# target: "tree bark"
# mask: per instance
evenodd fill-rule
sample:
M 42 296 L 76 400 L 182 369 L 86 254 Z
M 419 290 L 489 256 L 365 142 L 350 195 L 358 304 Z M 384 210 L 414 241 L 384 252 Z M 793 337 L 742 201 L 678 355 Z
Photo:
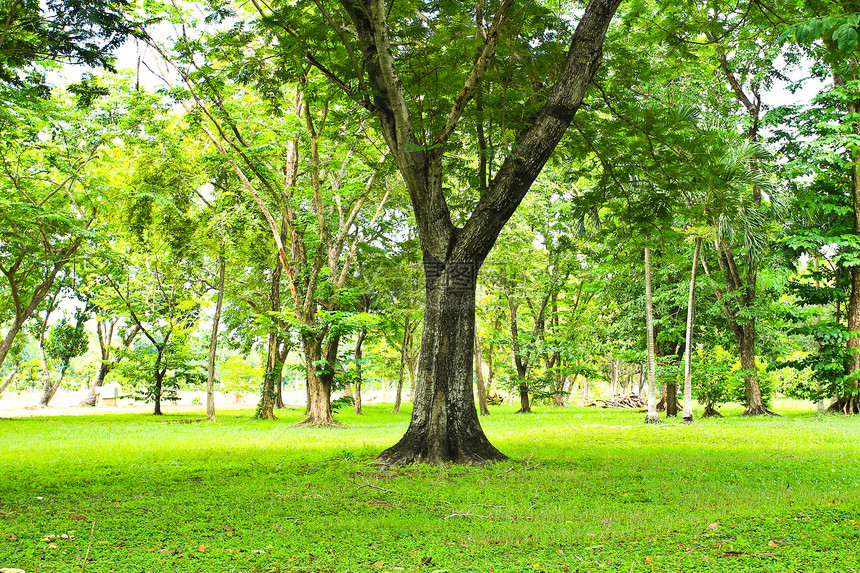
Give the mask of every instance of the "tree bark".
M 363 384 L 363 367 L 362 363 L 363 357 L 363 343 L 366 338 L 368 331 L 364 327 L 358 334 L 354 351 L 354 357 L 356 368 L 356 380 L 355 385 L 357 398 L 355 404 L 355 414 L 362 414 L 361 391 Z M 403 373 L 403 365 L 401 359 L 401 366 L 400 377 L 395 405 L 392 413 L 398 413 L 400 404 L 400 390 L 402 389 Z
M 58 390 L 64 378 L 67 368 L 63 367 L 60 372 L 56 381 L 52 381 L 51 377 L 47 378 L 45 385 L 43 387 L 43 393 L 38 403 L 39 407 L 47 407 L 49 403 L 53 398 Z
M 647 355 L 648 393 L 646 423 L 658 423 L 660 420 L 657 408 L 655 360 L 656 362 L 653 317 L 653 300 L 651 278 L 651 265 L 650 248 L 646 246 L 644 250 L 645 264 L 645 281 L 646 293 L 645 297 L 646 323 Z
M 395 403 L 391 413 L 395 414 L 399 413 L 404 377 L 406 368 L 407 354 L 409 335 L 409 315 L 407 314 L 405 319 L 404 330 L 404 335 L 401 347 L 401 355 L 396 393 L 395 396 Z
M 215 395 L 214 387 L 215 381 L 215 367 L 217 348 L 217 339 L 222 309 L 225 286 L 225 271 L 226 261 L 224 255 L 220 254 L 218 258 L 219 266 L 219 280 L 218 293 L 211 335 L 208 359 L 207 378 L 207 406 L 206 415 L 208 420 L 215 421 L 215 405 L 214 401 Z
M 299 423 L 304 425 L 321 426 L 331 425 L 335 423 L 331 409 L 331 396 L 339 337 L 332 337 L 328 344 L 324 345 L 315 333 L 302 333 L 302 339 L 307 373 L 308 405 L 306 418 Z
M 678 412 L 677 391 L 677 385 L 673 383 L 667 383 L 665 386 L 666 417 L 677 417 Z
M 702 237 L 697 237 L 695 244 L 688 297 L 688 304 L 685 335 L 684 370 L 684 390 L 683 421 L 689 423 L 693 423 L 692 400 L 692 358 L 695 291 L 698 262 L 702 241 Z
M 851 359 L 846 375 L 856 375 L 860 367 L 860 266 L 854 264 L 851 268 L 851 287 L 847 311 L 847 328 L 849 335 L 847 346 Z M 851 192 L 852 200 L 852 214 L 853 232 L 855 236 L 860 236 L 860 172 L 857 168 L 857 161 L 860 161 L 860 153 L 855 153 L 852 158 L 851 174 L 852 178 Z M 855 379 L 845 382 L 847 387 L 841 396 L 837 396 L 837 407 L 846 415 L 860 413 L 860 380 Z M 860 113 L 860 101 L 853 101 L 849 103 L 849 112 L 855 114 Z
M 467 464 L 506 459 L 487 439 L 481 428 L 475 406 L 472 379 L 473 366 L 475 285 L 451 284 L 451 266 L 447 266 L 434 281 L 428 277 L 428 294 L 425 306 L 423 330 L 418 369 L 418 380 L 411 422 L 405 434 L 398 443 L 380 454 L 379 460 L 388 465 L 417 461 L 435 464 L 450 462 Z
M 271 324 L 268 336 L 268 344 L 266 369 L 261 390 L 261 394 L 255 415 L 258 419 L 276 419 L 274 412 L 276 402 L 276 389 L 275 384 L 280 382 L 279 358 L 280 354 L 279 348 L 280 338 L 276 324 Z M 280 312 L 280 285 L 282 274 L 282 268 L 276 259 L 272 269 L 272 281 L 269 296 L 269 309 L 273 312 Z
M 483 362 L 479 335 L 476 327 L 475 332 L 475 367 L 478 398 L 480 415 L 485 416 L 490 414 L 487 401 L 487 391 L 483 374 Z

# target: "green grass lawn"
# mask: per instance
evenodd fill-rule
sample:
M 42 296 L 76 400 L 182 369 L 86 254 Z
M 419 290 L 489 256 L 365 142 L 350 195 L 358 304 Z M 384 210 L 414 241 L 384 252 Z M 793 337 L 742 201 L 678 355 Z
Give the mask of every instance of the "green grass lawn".
M 221 410 L 217 422 L 182 423 L 196 415 L 134 415 L 0 419 L 0 567 L 17 567 L 28 571 L 145 572 L 224 572 L 481 571 L 485 572 L 564 571 L 751 571 L 860 572 L 860 418 L 814 415 L 808 405 L 779 401 L 780 418 L 745 419 L 729 407 L 727 418 L 698 420 L 691 427 L 674 421 L 655 426 L 644 425 L 644 413 L 588 408 L 538 408 L 533 415 L 515 415 L 512 407 L 497 407 L 482 422 L 490 438 L 512 461 L 479 467 L 406 467 L 389 471 L 373 466 L 373 456 L 398 439 L 408 423 L 408 412 L 391 416 L 386 405 L 366 405 L 364 417 L 342 412 L 343 427 L 327 429 L 295 428 L 303 412 L 286 410 L 277 421 L 252 420 L 250 411 Z

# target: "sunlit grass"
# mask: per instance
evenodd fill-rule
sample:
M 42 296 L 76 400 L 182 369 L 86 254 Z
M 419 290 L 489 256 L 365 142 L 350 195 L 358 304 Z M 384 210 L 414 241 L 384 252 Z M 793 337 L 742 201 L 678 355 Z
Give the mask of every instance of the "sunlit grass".
M 304 412 L 284 410 L 276 421 L 253 421 L 248 410 L 220 411 L 216 422 L 182 422 L 202 416 L 202 412 L 158 418 L 140 414 L 0 420 L 0 567 L 19 567 L 29 571 L 81 571 L 93 528 L 87 571 L 394 571 L 402 569 L 497 571 L 844 571 L 859 570 L 855 551 L 860 538 L 860 419 L 815 415 L 808 404 L 782 402 L 778 418 L 741 418 L 739 408 L 726 408 L 727 418 L 645 425 L 642 413 L 588 408 L 538 408 L 534 415 L 516 415 L 513 407 L 497 407 L 481 422 L 490 438 L 512 461 L 480 467 L 409 467 L 386 471 L 371 464 L 375 455 L 403 435 L 409 412 L 391 416 L 388 405 L 366 405 L 364 417 L 342 411 L 340 427 L 320 429 L 294 427 Z M 65 533 L 75 539 L 44 538 Z

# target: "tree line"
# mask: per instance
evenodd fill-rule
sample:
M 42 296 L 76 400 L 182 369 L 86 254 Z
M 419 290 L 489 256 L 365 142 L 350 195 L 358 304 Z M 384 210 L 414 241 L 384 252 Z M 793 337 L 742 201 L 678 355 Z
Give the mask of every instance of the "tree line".
M 220 349 L 265 355 L 257 417 L 275 417 L 288 355 L 301 353 L 307 392 L 306 424 L 332 424 L 332 393 L 347 386 L 360 413 L 363 377 L 383 353 L 364 349 L 390 349 L 399 406 L 405 382 L 414 389 L 412 419 L 403 439 L 380 455 L 382 463 L 471 462 L 505 458 L 484 436 L 479 419 L 496 387 L 515 393 L 524 414 L 536 398 L 560 406 L 598 379 L 648 393 L 646 422 L 659 421 L 659 409 L 692 421 L 693 393 L 710 415 L 723 401 L 740 400 L 747 415 L 771 415 L 770 399 L 776 389 L 846 414 L 859 412 L 860 328 L 860 179 L 857 175 L 858 15 L 844 4 L 761 2 L 723 3 L 593 0 L 584 6 L 509 2 L 385 3 L 381 0 L 174 4 L 140 8 L 128 3 L 76 3 L 58 0 L 45 6 L 9 5 L 0 47 L 0 180 L 1 364 L 8 387 L 24 362 L 23 337 L 29 335 L 39 349 L 43 406 L 57 393 L 71 359 L 86 350 L 86 321 L 94 321 L 100 359 L 86 404 L 113 371 L 138 382 L 159 415 L 162 400 L 181 383 L 205 383 L 212 419 Z M 776 85 L 797 89 L 809 76 L 820 81 L 820 92 L 809 104 L 775 101 Z M 71 64 L 91 66 L 78 82 L 51 90 L 49 72 Z M 112 50 L 126 41 L 138 44 L 137 69 L 116 70 Z M 140 81 L 147 68 L 160 78 L 157 91 Z

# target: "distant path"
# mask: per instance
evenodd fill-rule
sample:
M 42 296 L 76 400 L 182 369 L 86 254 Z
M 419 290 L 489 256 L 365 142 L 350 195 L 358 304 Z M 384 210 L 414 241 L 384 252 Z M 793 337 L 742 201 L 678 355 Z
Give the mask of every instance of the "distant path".
M 91 415 L 111 415 L 131 413 L 153 413 L 153 404 L 142 405 L 111 407 L 79 407 L 75 406 L 38 408 L 30 407 L 4 408 L 0 402 L 0 418 L 14 418 L 60 416 Z M 162 410 L 165 415 L 194 411 L 201 412 L 201 407 L 204 411 L 206 406 L 196 405 L 182 405 L 162 404 Z M 221 408 L 233 410 L 240 409 L 252 409 L 256 408 L 256 403 L 247 403 L 243 404 L 223 404 Z M 216 405 L 216 417 L 219 409 Z

